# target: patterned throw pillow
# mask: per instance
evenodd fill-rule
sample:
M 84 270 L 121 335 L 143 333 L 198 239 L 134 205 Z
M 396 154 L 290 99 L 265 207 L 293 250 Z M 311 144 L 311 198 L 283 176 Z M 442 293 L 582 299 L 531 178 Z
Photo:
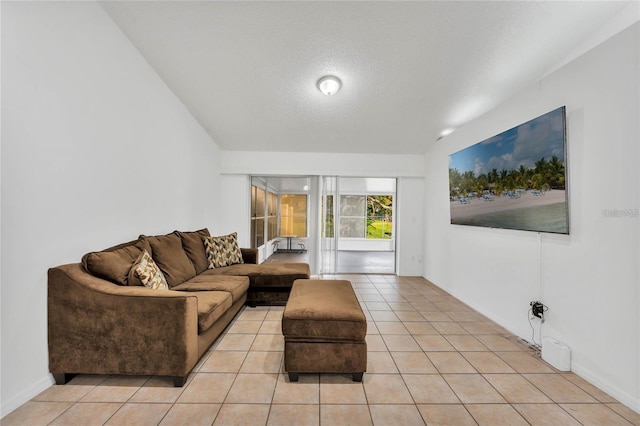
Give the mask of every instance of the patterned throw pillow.
M 237 241 L 237 233 L 233 233 L 225 236 L 217 237 L 205 237 L 204 240 L 207 256 L 209 263 L 208 268 L 210 269 L 228 266 L 235 264 L 244 263 L 242 256 L 242 254 Z
M 147 251 L 145 249 L 139 263 L 136 267 L 135 272 L 140 279 L 144 286 L 156 290 L 168 290 L 169 288 L 166 280 L 161 271 Z

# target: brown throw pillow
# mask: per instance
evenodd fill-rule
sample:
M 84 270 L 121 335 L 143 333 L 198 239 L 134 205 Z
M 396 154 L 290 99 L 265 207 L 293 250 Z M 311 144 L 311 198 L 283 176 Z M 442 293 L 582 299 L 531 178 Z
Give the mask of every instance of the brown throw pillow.
M 136 245 L 131 245 L 111 251 L 91 252 L 83 256 L 82 263 L 85 269 L 91 274 L 95 276 L 123 286 L 129 285 L 128 279 L 130 270 L 142 251 L 140 247 Z
M 210 269 L 223 267 L 243 263 L 242 254 L 237 241 L 237 233 L 233 233 L 228 235 L 217 237 L 207 237 L 204 239 L 206 251 L 209 263 L 208 268 Z
M 156 290 L 169 290 L 167 282 L 161 271 L 147 251 L 144 250 L 139 263 L 135 267 L 135 273 L 144 286 Z
M 213 237 L 205 237 L 204 239 L 205 251 L 207 255 L 208 261 L 208 269 L 213 269 L 217 267 L 221 267 L 221 261 L 220 252 L 221 250 L 216 241 Z
M 149 243 L 151 249 L 150 254 L 153 259 L 164 275 L 169 286 L 172 287 L 193 278 L 196 274 L 195 267 L 183 249 L 181 239 L 177 234 L 172 233 L 167 235 L 155 236 L 141 236 L 140 239 Z
M 185 252 L 193 264 L 198 275 L 208 269 L 208 260 L 204 244 L 204 238 L 210 236 L 209 230 L 205 228 L 198 231 L 188 232 L 175 231 L 176 234 L 179 235 L 182 241 L 182 245 Z

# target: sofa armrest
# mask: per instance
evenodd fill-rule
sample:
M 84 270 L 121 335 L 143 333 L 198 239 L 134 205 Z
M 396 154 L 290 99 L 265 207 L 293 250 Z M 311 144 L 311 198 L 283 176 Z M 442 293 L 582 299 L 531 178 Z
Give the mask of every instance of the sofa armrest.
M 145 287 L 130 287 L 120 286 L 93 276 L 85 271 L 79 263 L 51 268 L 48 273 L 48 326 L 49 368 L 52 373 L 75 373 L 186 376 L 198 361 L 197 308 L 197 298 L 183 292 L 152 290 Z
M 258 249 L 256 248 L 240 248 L 241 251 L 244 263 L 253 264 L 258 264 Z

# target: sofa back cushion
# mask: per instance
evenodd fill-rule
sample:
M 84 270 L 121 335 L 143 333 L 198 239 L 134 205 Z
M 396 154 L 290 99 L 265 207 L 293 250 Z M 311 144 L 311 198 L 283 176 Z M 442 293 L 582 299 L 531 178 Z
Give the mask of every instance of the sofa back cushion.
M 197 275 L 208 269 L 208 260 L 204 244 L 204 238 L 211 236 L 207 228 L 205 228 L 198 231 L 188 232 L 175 231 L 175 233 L 180 236 L 183 248 L 188 257 L 194 265 Z
M 136 261 L 143 251 L 139 245 L 128 245 L 117 249 L 98 252 L 93 252 L 85 254 L 82 259 L 82 263 L 85 269 L 91 274 L 95 276 L 112 282 L 119 285 L 132 285 L 129 282 L 129 272 Z
M 189 258 L 183 248 L 181 238 L 175 233 L 170 234 L 157 236 L 140 236 L 141 240 L 148 243 L 151 249 L 151 256 L 164 275 L 170 288 L 174 286 L 182 283 L 192 278 L 197 274 L 194 265 Z

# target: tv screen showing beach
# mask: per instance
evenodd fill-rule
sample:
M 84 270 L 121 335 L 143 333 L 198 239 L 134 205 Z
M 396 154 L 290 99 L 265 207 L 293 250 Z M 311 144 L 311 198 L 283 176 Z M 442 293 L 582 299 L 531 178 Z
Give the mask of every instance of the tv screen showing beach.
M 565 234 L 569 234 L 566 167 L 566 116 L 564 106 L 448 156 L 451 224 L 455 224 Z

